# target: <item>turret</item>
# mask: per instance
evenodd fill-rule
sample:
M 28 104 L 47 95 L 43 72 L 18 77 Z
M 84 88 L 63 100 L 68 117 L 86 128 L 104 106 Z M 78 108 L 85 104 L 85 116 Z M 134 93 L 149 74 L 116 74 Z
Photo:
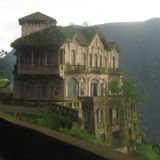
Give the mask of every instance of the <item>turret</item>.
M 54 26 L 56 25 L 57 21 L 55 19 L 43 14 L 39 12 L 35 12 L 35 13 L 29 15 L 21 18 L 19 19 L 19 23 L 21 26 L 21 32 L 22 36 L 25 36 L 33 32 L 35 32 L 49 27 Z

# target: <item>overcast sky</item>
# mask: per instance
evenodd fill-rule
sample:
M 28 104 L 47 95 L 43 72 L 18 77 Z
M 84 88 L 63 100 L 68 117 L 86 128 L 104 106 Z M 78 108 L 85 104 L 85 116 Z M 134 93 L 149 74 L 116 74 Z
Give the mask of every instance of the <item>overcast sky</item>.
M 20 36 L 20 27 L 18 24 L 18 18 L 20 18 L 27 15 L 38 11 L 56 19 L 58 23 L 56 25 L 68 25 L 72 23 L 81 25 L 83 22 L 87 21 L 89 25 L 100 24 L 114 22 L 119 22 L 144 21 L 148 19 L 156 17 L 160 17 L 160 0 L 0 0 L 0 50 L 3 49 L 9 51 L 11 50 L 10 43 Z

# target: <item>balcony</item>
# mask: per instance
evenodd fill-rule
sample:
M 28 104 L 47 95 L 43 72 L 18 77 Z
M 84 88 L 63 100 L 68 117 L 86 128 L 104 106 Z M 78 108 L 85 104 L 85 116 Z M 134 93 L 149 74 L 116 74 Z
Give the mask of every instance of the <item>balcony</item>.
M 76 74 L 85 73 L 90 74 L 88 73 L 99 74 L 106 74 L 107 73 L 107 69 L 104 67 L 91 67 L 80 65 L 67 65 L 65 71 L 66 74 Z
M 108 71 L 109 74 L 112 75 L 122 75 L 123 73 L 123 71 L 119 68 L 109 68 Z
M 86 73 L 87 69 L 86 71 L 86 66 L 80 65 L 66 65 L 66 68 L 65 73 L 70 74 L 77 74 L 75 73 L 79 74 L 82 73 Z
M 31 74 L 36 75 L 40 75 L 55 74 L 59 74 L 60 70 L 59 66 L 18 66 L 17 69 L 18 74 L 24 74 L 28 75 Z
M 87 67 L 87 72 L 89 73 L 102 74 L 106 74 L 107 73 L 107 69 L 104 67 Z

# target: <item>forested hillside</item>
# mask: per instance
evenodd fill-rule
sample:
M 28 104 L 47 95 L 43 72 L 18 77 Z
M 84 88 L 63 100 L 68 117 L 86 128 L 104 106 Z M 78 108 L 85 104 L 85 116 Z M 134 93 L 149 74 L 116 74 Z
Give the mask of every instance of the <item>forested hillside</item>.
M 0 72 L 3 72 L 5 77 L 5 78 L 9 79 L 12 83 L 13 81 L 13 73 L 14 65 L 16 60 L 16 56 L 14 54 L 15 50 L 14 49 L 12 50 L 8 53 L 6 55 L 4 58 L 0 58 Z
M 160 131 L 160 77 L 160 18 L 155 18 L 144 22 L 126 23 L 117 23 L 98 25 L 103 32 L 107 40 L 112 40 L 117 42 L 121 49 L 121 53 L 119 54 L 120 58 L 120 67 L 122 67 L 124 71 L 128 76 L 133 77 L 137 79 L 137 83 L 142 93 L 146 98 L 146 100 L 138 106 L 141 116 L 142 124 L 146 130 L 147 134 L 160 143 L 160 139 L 159 135 Z

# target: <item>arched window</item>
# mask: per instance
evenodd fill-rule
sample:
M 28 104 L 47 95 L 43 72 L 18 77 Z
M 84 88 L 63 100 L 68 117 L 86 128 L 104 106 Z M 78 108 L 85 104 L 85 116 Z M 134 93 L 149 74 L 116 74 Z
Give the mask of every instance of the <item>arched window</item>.
M 102 55 L 100 55 L 100 67 L 102 67 Z
M 80 91 L 80 95 L 83 96 L 85 95 L 85 79 L 83 78 L 81 82 Z
M 98 57 L 96 53 L 95 55 L 95 67 L 99 66 L 98 65 Z
M 92 54 L 90 54 L 89 61 L 89 66 L 92 67 Z
M 114 55 L 112 59 L 113 67 L 114 68 L 116 68 L 116 64 L 115 57 Z
M 68 83 L 68 96 L 71 97 L 78 96 L 79 94 L 79 88 L 78 81 L 77 80 L 73 78 L 74 79 L 69 80 Z
M 92 80 L 91 83 L 91 96 L 98 96 L 98 81 L 96 80 Z
M 75 50 L 72 50 L 71 59 L 71 64 L 74 65 L 76 64 L 76 55 Z
M 104 96 L 104 91 L 105 93 L 104 87 L 104 83 L 101 83 L 101 96 Z
M 60 65 L 64 65 L 65 61 L 65 50 L 64 49 L 60 49 Z
M 107 56 L 106 58 L 105 56 L 104 61 L 105 68 L 107 68 Z
M 82 65 L 86 65 L 86 54 L 84 53 L 82 53 Z

